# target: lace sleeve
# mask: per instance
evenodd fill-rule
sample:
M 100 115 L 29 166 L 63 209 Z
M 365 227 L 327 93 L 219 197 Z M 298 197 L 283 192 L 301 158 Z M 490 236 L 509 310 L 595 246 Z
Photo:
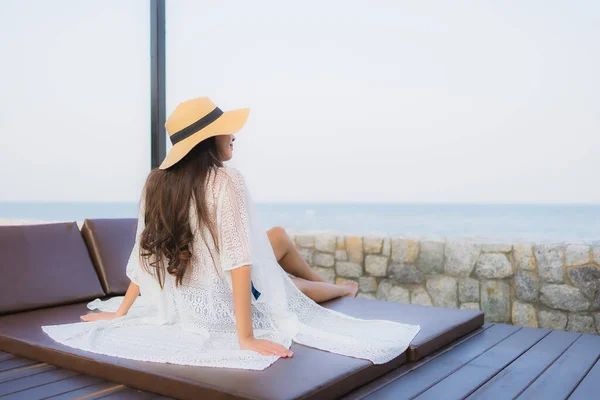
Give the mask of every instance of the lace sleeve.
M 145 201 L 145 197 L 142 193 L 142 197 L 139 208 L 137 226 L 135 238 L 134 245 L 127 263 L 126 270 L 126 274 L 129 279 L 134 283 L 139 286 L 140 274 L 142 270 L 142 267 L 140 263 L 140 253 L 139 244 L 141 236 L 145 226 L 145 214 L 144 209 Z
M 249 225 L 249 219 L 247 205 L 246 188 L 244 179 L 240 172 L 232 168 L 228 168 L 229 172 L 220 196 L 218 217 L 219 229 L 220 255 L 221 266 L 224 271 L 228 271 L 246 265 L 252 265 L 252 252 Z

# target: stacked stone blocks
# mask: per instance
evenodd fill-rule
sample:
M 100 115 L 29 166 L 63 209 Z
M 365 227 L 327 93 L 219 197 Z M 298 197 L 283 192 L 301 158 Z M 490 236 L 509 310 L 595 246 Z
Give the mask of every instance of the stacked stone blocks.
M 440 307 L 483 310 L 487 321 L 586 333 L 600 333 L 600 243 L 540 243 L 536 244 L 516 243 L 481 243 L 475 240 L 447 238 L 439 240 L 420 240 L 403 237 L 389 237 L 298 233 L 290 235 L 306 261 L 328 282 L 339 283 L 350 279 L 359 283 L 359 297 L 363 298 Z

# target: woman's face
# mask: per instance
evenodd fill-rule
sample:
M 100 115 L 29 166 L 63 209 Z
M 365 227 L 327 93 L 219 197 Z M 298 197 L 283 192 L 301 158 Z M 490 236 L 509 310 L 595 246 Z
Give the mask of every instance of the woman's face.
M 217 135 L 216 140 L 217 148 L 222 161 L 226 161 L 230 160 L 233 156 L 233 142 L 235 141 L 235 137 L 232 135 Z

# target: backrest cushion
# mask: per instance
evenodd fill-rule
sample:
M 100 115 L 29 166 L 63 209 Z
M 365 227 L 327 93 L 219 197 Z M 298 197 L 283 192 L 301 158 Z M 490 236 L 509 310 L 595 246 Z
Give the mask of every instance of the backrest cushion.
M 89 300 L 105 296 L 96 274 L 86 246 L 76 223 L 63 223 L 36 225 L 0 226 L 0 314 L 22 311 Z
M 126 268 L 128 260 L 134 245 L 137 226 L 137 219 L 94 219 L 90 220 L 86 219 L 82 227 L 81 231 L 88 247 L 91 257 L 104 290 L 107 295 L 121 295 L 125 293 L 130 282 L 129 278 L 126 275 Z

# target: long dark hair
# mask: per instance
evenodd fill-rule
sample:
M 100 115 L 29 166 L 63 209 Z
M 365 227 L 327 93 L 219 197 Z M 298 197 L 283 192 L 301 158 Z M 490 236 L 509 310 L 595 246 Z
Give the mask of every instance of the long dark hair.
M 140 238 L 140 255 L 145 269 L 157 278 L 161 288 L 164 286 L 165 272 L 176 277 L 176 286 L 181 283 L 191 262 L 194 227 L 200 232 L 204 223 L 207 227 L 219 252 L 216 229 L 209 221 L 206 201 L 205 184 L 212 169 L 224 166 L 219 156 L 215 136 L 203 141 L 192 149 L 184 158 L 166 170 L 156 168 L 151 171 L 144 186 L 145 200 L 145 227 Z M 190 226 L 189 213 L 190 202 L 195 199 L 195 206 L 199 227 Z

